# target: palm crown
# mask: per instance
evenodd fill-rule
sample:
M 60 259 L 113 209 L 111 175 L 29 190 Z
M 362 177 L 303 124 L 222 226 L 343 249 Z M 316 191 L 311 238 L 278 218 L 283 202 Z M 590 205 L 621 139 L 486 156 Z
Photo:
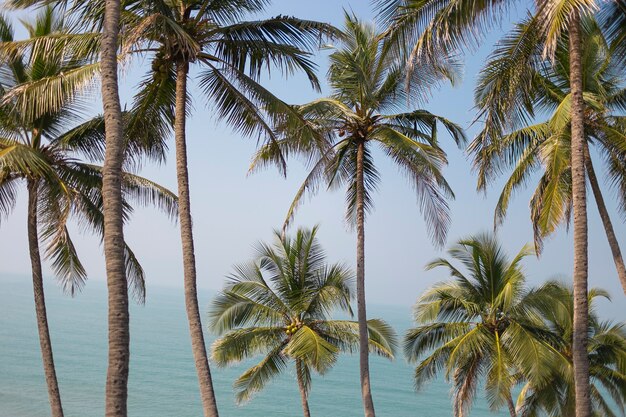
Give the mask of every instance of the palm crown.
M 224 290 L 214 299 L 210 312 L 211 326 L 217 333 L 226 333 L 213 344 L 212 357 L 220 365 L 230 364 L 258 354 L 265 355 L 261 362 L 242 374 L 235 383 L 238 401 L 246 400 L 286 367 L 289 360 L 295 360 L 298 380 L 309 392 L 311 370 L 324 374 L 335 363 L 340 352 L 355 350 L 358 345 L 358 323 L 347 320 L 334 320 L 329 317 L 335 310 L 352 314 L 350 303 L 353 296 L 353 273 L 343 264 L 327 264 L 325 255 L 316 239 L 317 227 L 311 230 L 299 229 L 293 238 L 283 237 L 277 231 L 275 245 L 259 244 L 258 255 L 253 262 L 237 266 Z M 391 328 L 381 320 L 368 320 L 370 350 L 391 359 L 395 348 L 395 337 Z
M 448 120 L 424 110 L 400 112 L 406 102 L 423 100 L 429 85 L 443 78 L 455 79 L 454 66 L 433 66 L 411 74 L 410 81 L 413 86 L 409 94 L 405 89 L 405 69 L 398 65 L 389 45 L 385 44 L 373 26 L 365 24 L 346 13 L 345 29 L 341 39 L 341 44 L 331 56 L 328 78 L 332 91 L 331 96 L 293 107 L 306 121 L 306 129 L 286 123 L 277 125 L 282 137 L 278 144 L 270 143 L 259 151 L 253 163 L 253 169 L 271 163 L 279 164 L 283 155 L 300 154 L 313 161 L 313 167 L 298 192 L 289 210 L 286 223 L 290 221 L 305 192 L 316 190 L 320 182 L 324 182 L 330 187 L 346 186 L 347 217 L 350 222 L 354 222 L 356 206 L 357 149 L 361 143 L 364 147 L 363 174 L 365 187 L 364 203 L 367 210 L 373 205 L 371 194 L 378 184 L 379 174 L 375 166 L 372 150 L 374 143 L 400 167 L 416 190 L 421 208 L 425 214 L 433 238 L 438 244 L 443 244 L 449 220 L 446 198 L 454 195 L 440 170 L 447 161 L 444 151 L 440 148 L 437 133 L 438 124 L 443 125 L 457 143 L 462 144 L 465 139 L 462 129 Z
M 274 141 L 276 136 L 271 128 L 272 120 L 292 110 L 259 83 L 263 70 L 277 69 L 286 75 L 303 70 L 315 88 L 319 87 L 310 53 L 326 35 L 332 36 L 336 31 L 329 25 L 288 16 L 278 16 L 263 20 L 242 20 L 247 15 L 263 11 L 267 5 L 267 1 L 214 1 L 206 0 L 198 2 L 177 1 L 173 2 L 131 0 L 123 2 L 122 23 L 127 29 L 122 41 L 124 54 L 149 54 L 151 62 L 150 70 L 143 80 L 136 98 L 136 106 L 147 114 L 172 122 L 174 115 L 176 78 L 182 76 L 181 69 L 187 74 L 193 64 L 201 70 L 197 75 L 199 87 L 216 110 L 219 117 L 244 135 L 258 135 Z M 93 21 L 101 21 L 101 8 L 87 4 L 81 11 Z
M 426 268 L 445 267 L 453 280 L 433 285 L 419 298 L 415 306 L 415 321 L 419 326 L 407 332 L 404 343 L 405 353 L 410 362 L 418 362 L 415 372 L 415 382 L 418 389 L 443 369 L 454 384 L 454 416 L 462 416 L 471 404 L 481 377 L 485 377 L 485 389 L 490 406 L 495 410 L 506 403 L 515 415 L 511 392 L 520 377 L 545 382 L 548 364 L 558 363 L 561 359 L 552 346 L 558 342 L 543 323 L 537 309 L 547 298 L 541 291 L 526 291 L 521 261 L 533 252 L 527 245 L 512 259 L 508 258 L 495 238 L 490 235 L 479 235 L 460 241 L 448 251 L 452 259 L 460 263 L 467 272 L 458 268 L 450 260 L 442 258 L 431 262 Z
M 85 98 L 73 91 L 51 89 L 50 95 L 39 96 L 38 100 L 26 108 L 19 105 L 33 85 L 61 77 L 64 72 L 70 72 L 89 61 L 91 57 L 79 55 L 68 39 L 68 46 L 63 49 L 61 40 L 51 49 L 37 45 L 37 37 L 67 39 L 66 25 L 51 8 L 45 8 L 32 24 L 25 23 L 31 37 L 25 49 L 15 47 L 12 28 L 4 16 L 0 17 L 1 38 L 0 51 L 15 51 L 4 56 L 0 81 L 4 100 L 0 109 L 0 214 L 7 215 L 15 204 L 19 181 L 26 180 L 29 190 L 36 194 L 38 221 L 41 228 L 41 237 L 48 242 L 46 253 L 64 288 L 72 294 L 83 285 L 86 275 L 68 231 L 67 220 L 73 216 L 88 229 L 103 233 L 102 200 L 101 190 L 102 175 L 100 166 L 79 160 L 80 155 L 95 161 L 103 157 L 104 143 L 104 127 L 102 118 L 98 117 L 67 130 L 67 125 L 76 125 L 86 104 Z M 166 189 L 142 177 L 126 172 L 123 178 L 125 217 L 129 216 L 132 210 L 131 201 L 143 204 L 155 204 L 172 216 L 177 212 L 177 198 Z M 164 149 L 158 129 L 127 138 L 128 164 L 139 162 L 142 156 L 162 157 Z M 125 245 L 127 268 L 137 296 L 143 298 L 143 271 L 129 247 Z M 134 118 L 137 128 L 142 124 L 138 118 Z

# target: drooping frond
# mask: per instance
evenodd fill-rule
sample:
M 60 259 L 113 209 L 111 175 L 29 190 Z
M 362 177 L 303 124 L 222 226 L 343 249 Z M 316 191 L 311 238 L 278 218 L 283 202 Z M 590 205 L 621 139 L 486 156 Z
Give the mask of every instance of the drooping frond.
M 145 159 L 149 159 L 159 162 L 164 160 L 167 147 L 164 140 L 170 135 L 166 128 L 161 121 L 145 117 L 150 115 L 140 113 L 137 108 L 123 113 L 124 120 L 126 125 L 124 132 L 126 149 L 124 154 L 126 160 L 124 166 L 135 167 L 140 166 Z M 53 139 L 52 143 L 62 148 L 80 154 L 92 162 L 102 162 L 104 159 L 105 141 L 104 120 L 103 116 L 97 116 L 65 132 Z
M 145 304 L 146 293 L 145 272 L 139 261 L 127 243 L 124 244 L 124 256 L 126 271 L 126 275 L 130 292 L 133 297 L 139 304 Z
M 356 223 L 357 197 L 357 144 L 354 142 L 344 142 L 338 148 L 335 158 L 327 169 L 328 183 L 330 187 L 334 187 L 346 186 L 346 212 L 345 217 L 348 225 L 353 227 Z M 365 213 L 371 213 L 374 207 L 372 194 L 377 190 L 380 179 L 380 175 L 373 160 L 373 156 L 369 147 L 365 147 L 363 155 L 363 177 L 364 181 L 363 200 L 363 204 Z
M 23 83 L 4 94 L 2 101 L 3 105 L 12 106 L 25 117 L 31 120 L 36 119 L 50 112 L 57 112 L 69 104 L 83 91 L 94 86 L 94 78 L 99 70 L 99 63 L 94 63 L 81 66 L 53 76 L 46 77 L 29 82 Z
M 162 211 L 172 219 L 176 219 L 178 214 L 178 197 L 173 192 L 162 186 L 150 180 L 143 177 L 126 172 L 122 176 L 122 191 L 127 199 L 145 207 L 155 207 Z
M 42 238 L 47 240 L 46 258 L 52 260 L 51 264 L 57 278 L 65 292 L 73 296 L 83 288 L 87 276 L 86 272 L 79 258 L 75 247 L 70 237 L 65 221 L 61 221 L 56 225 L 51 224 L 42 231 Z
M 314 321 L 314 327 L 325 340 L 339 347 L 342 352 L 358 352 L 359 345 L 358 322 L 345 320 Z M 379 319 L 368 319 L 369 352 L 390 359 L 394 358 L 397 348 L 396 332 L 387 323 Z
M 446 199 L 455 196 L 440 170 L 447 161 L 443 151 L 436 146 L 426 145 L 412 140 L 408 137 L 397 131 L 382 125 L 375 134 L 379 142 L 387 154 L 407 177 L 417 194 L 418 203 L 423 214 L 432 239 L 438 245 L 444 245 L 450 221 L 449 208 Z
M 484 32 L 500 22 L 502 14 L 511 6 L 510 2 L 499 0 L 477 1 L 455 0 L 401 0 L 387 1 L 379 0 L 375 3 L 381 18 L 388 28 L 387 35 L 393 43 L 399 46 L 405 56 L 418 60 L 430 56 L 448 56 L 468 48 L 473 49 L 477 48 L 483 37 Z
M 250 399 L 252 394 L 260 390 L 273 378 L 285 369 L 287 365 L 287 359 L 282 352 L 282 346 L 271 351 L 262 361 L 245 372 L 235 381 L 234 386 L 236 394 L 236 399 L 239 404 Z
M 29 146 L 10 140 L 3 140 L 0 143 L 0 171 L 9 173 L 16 175 L 27 177 L 42 177 L 54 182 L 59 178 L 50 163 L 46 154 Z
M 279 346 L 284 346 L 282 337 L 283 329 L 278 327 L 254 327 L 234 330 L 214 342 L 212 349 L 212 358 L 218 365 L 223 366 L 241 361 L 248 357 L 252 357 L 256 355 L 273 349 Z
M 16 203 L 18 182 L 16 178 L 12 176 L 8 170 L 7 171 L 0 169 L 0 224 L 12 211 Z
M 336 36 L 340 33 L 332 26 L 319 22 L 303 20 L 287 16 L 279 16 L 265 20 L 238 22 L 228 26 L 218 28 L 214 31 L 219 40 L 215 41 L 215 56 L 228 65 L 241 71 L 246 71 L 253 79 L 258 80 L 264 68 L 273 66 L 282 71 L 284 75 L 290 75 L 297 71 L 302 71 L 307 77 L 314 88 L 319 90 L 320 86 L 315 73 L 316 66 L 311 59 L 311 52 L 319 47 L 323 38 Z

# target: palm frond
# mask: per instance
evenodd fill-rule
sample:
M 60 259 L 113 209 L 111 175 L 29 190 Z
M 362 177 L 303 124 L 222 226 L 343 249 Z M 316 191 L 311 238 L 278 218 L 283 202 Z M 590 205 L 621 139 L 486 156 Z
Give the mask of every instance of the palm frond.
M 45 178 L 52 182 L 56 181 L 58 177 L 46 155 L 40 151 L 26 145 L 10 140 L 4 140 L 0 150 L 0 171 L 9 172 L 13 175 L 17 175 L 34 178 L 35 177 Z
M 178 198 L 175 193 L 160 185 L 146 178 L 126 172 L 122 176 L 122 190 L 126 198 L 132 199 L 135 203 L 148 207 L 155 207 L 167 214 L 172 219 L 177 219 L 178 215 Z
M 455 339 L 471 330 L 472 324 L 466 322 L 456 323 L 437 322 L 430 324 L 426 324 L 417 328 L 411 329 L 406 332 L 404 339 L 404 352 L 409 362 L 415 362 L 426 353 L 431 351 L 439 346 L 444 345 L 454 339 Z
M 303 326 L 294 334 L 285 348 L 285 353 L 290 356 L 299 358 L 309 365 L 319 373 L 323 374 L 336 363 L 338 352 L 338 348 L 325 340 L 316 332 L 308 326 Z
M 446 199 L 453 198 L 454 194 L 441 172 L 442 166 L 447 162 L 444 152 L 436 146 L 427 145 L 414 141 L 395 130 L 385 127 L 380 128 L 375 134 L 377 138 L 390 158 L 403 170 L 416 192 L 420 209 L 425 217 L 430 236 L 437 245 L 444 245 L 450 221 L 449 208 Z
M 585 16 L 593 14 L 597 11 L 598 7 L 595 1 L 587 0 L 553 0 L 540 3 L 537 14 L 541 30 L 545 37 L 544 50 L 544 54 L 549 57 L 553 57 L 556 52 L 559 42 L 563 41 L 563 35 L 567 33 L 574 16 Z
M 279 347 L 284 347 L 283 338 L 284 332 L 282 328 L 274 327 L 254 327 L 233 330 L 214 342 L 212 346 L 212 358 L 218 365 L 223 366 L 233 363 L 239 362 L 248 357 L 252 357 L 260 353 L 273 350 Z
M 273 350 L 258 364 L 248 370 L 237 379 L 233 385 L 236 393 L 236 399 L 239 404 L 249 400 L 254 393 L 260 390 L 273 378 L 286 368 L 286 358 L 282 352 L 282 345 Z
M 346 199 L 346 212 L 345 216 L 347 224 L 352 227 L 356 224 L 357 200 L 357 143 L 345 142 L 339 146 L 335 160 L 330 162 L 332 164 L 327 170 L 329 188 L 347 184 Z M 364 184 L 363 197 L 364 210 L 366 214 L 371 213 L 374 207 L 373 202 L 372 193 L 376 191 L 380 180 L 380 176 L 373 159 L 372 154 L 368 146 L 365 145 L 363 155 L 363 180 Z
M 11 176 L 10 173 L 0 170 L 0 222 L 2 222 L 12 211 L 15 206 L 17 197 L 17 178 Z
M 99 63 L 91 63 L 56 74 L 20 84 L 4 94 L 2 101 L 3 105 L 13 106 L 18 111 L 27 119 L 34 120 L 49 113 L 58 112 L 90 88 L 94 88 L 94 78 L 99 70 Z
M 59 225 L 51 225 L 43 230 L 41 237 L 48 241 L 47 244 L 45 256 L 52 261 L 51 265 L 64 291 L 73 296 L 83 288 L 87 277 L 87 274 L 79 258 L 74 245 L 71 239 L 67 228 L 62 220 Z
M 310 51 L 316 50 L 324 37 L 338 36 L 339 31 L 330 25 L 318 22 L 298 19 L 294 17 L 284 16 L 278 16 L 273 18 L 258 21 L 238 22 L 229 26 L 221 27 L 216 30 L 219 40 L 215 42 L 215 54 L 217 58 L 242 72 L 246 70 L 253 79 L 258 80 L 264 67 L 276 66 L 285 75 L 290 75 L 297 71 L 303 71 L 315 89 L 320 88 L 315 72 L 316 66 L 311 59 Z
M 143 268 L 128 244 L 124 243 L 124 254 L 126 274 L 128 282 L 128 286 L 133 297 L 140 305 L 145 303 L 146 294 L 145 273 Z

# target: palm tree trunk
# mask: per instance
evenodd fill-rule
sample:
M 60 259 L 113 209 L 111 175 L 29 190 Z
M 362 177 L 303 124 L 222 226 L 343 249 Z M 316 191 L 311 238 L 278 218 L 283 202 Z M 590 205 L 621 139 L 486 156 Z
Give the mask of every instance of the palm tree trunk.
M 573 229 L 574 239 L 574 266 L 573 270 L 574 296 L 573 358 L 576 406 L 576 417 L 591 417 L 590 391 L 589 380 L 589 365 L 587 349 L 588 314 L 588 242 L 584 145 L 585 141 L 584 132 L 584 110 L 581 53 L 581 29 L 580 16 L 578 12 L 574 12 L 569 27 L 570 71 L 570 80 L 572 100 L 571 113 L 571 164 L 574 225 Z
M 585 162 L 588 176 L 597 206 L 605 231 L 620 281 L 625 295 L 626 295 L 626 268 L 610 217 L 603 198 L 595 172 L 587 144 L 585 142 Z
M 517 415 L 515 405 L 512 399 L 512 397 L 510 393 L 507 399 L 507 404 L 509 412 L 511 417 L 517 417 Z
M 356 283 L 357 287 L 357 313 L 359 332 L 359 344 L 360 378 L 365 417 L 375 417 L 375 413 L 370 383 L 368 342 L 369 338 L 367 324 L 365 293 L 365 276 L 364 263 L 365 259 L 364 246 L 364 154 L 365 141 L 359 141 L 357 151 L 356 209 L 357 247 Z
M 201 398 L 205 417 L 218 417 L 218 412 L 207 355 L 197 295 L 196 280 L 196 268 L 191 215 L 189 181 L 187 162 L 186 135 L 185 129 L 186 123 L 186 108 L 188 63 L 178 63 L 177 68 L 176 88 L 175 131 L 176 163 L 179 204 L 180 231 L 181 235 L 183 259 L 185 300 L 190 332 L 193 355 L 198 376 Z
M 46 311 L 43 282 L 41 259 L 39 247 L 37 221 L 37 194 L 38 184 L 33 180 L 28 180 L 28 216 L 27 224 L 29 249 L 32 271 L 34 298 L 40 345 L 45 376 L 48 392 L 49 401 L 51 409 L 52 417 L 63 417 L 63 412 L 55 368 Z
M 300 360 L 296 360 L 296 365 L 297 379 L 300 393 L 303 412 L 304 417 L 311 417 L 308 401 L 308 396 L 306 388 L 304 384 L 303 375 L 302 363 Z
M 118 90 L 117 69 L 117 53 L 120 12 L 120 0 L 106 0 L 101 46 L 101 62 L 102 96 L 105 122 L 106 144 L 105 158 L 103 167 L 104 249 L 107 278 L 108 296 L 108 340 L 109 344 L 105 412 L 105 417 L 127 417 L 127 388 L 129 372 L 130 340 L 127 281 L 125 269 L 121 182 L 121 174 L 124 150 L 122 116 Z

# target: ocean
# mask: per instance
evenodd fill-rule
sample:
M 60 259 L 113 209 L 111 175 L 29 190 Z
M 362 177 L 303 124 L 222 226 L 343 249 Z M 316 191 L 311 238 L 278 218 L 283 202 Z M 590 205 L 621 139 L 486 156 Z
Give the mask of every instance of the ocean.
M 148 286 L 146 305 L 133 304 L 131 308 L 131 367 L 129 384 L 128 415 L 132 417 L 202 417 L 195 370 L 190 347 L 182 289 Z M 104 388 L 107 358 L 106 286 L 103 282 L 89 281 L 84 291 L 73 298 L 64 295 L 50 278 L 46 283 L 48 315 L 57 372 L 66 417 L 94 417 L 104 415 Z M 0 417 L 41 417 L 50 415 L 39 347 L 30 279 L 25 276 L 20 279 L 16 277 L 0 277 Z M 436 417 L 452 416 L 450 386 L 440 377 L 418 393 L 413 390 L 412 369 L 399 352 L 394 362 L 372 356 L 371 371 L 375 406 L 378 415 L 384 417 L 405 417 L 413 416 Z M 293 369 L 276 379 L 246 404 L 236 405 L 231 383 L 253 362 L 248 362 L 229 368 L 212 367 L 220 415 L 226 417 L 302 416 L 299 394 Z M 340 357 L 336 366 L 322 377 L 314 377 L 310 397 L 310 408 L 313 416 L 338 417 L 363 416 L 360 397 L 358 359 L 356 355 Z M 410 324 L 410 307 L 371 305 L 367 315 L 386 319 L 401 336 Z M 506 412 L 491 413 L 482 398 L 477 398 L 470 416 L 506 416 Z M 206 312 L 211 299 L 211 292 L 201 291 L 199 295 L 202 311 Z M 213 335 L 206 335 L 209 346 L 213 339 Z

